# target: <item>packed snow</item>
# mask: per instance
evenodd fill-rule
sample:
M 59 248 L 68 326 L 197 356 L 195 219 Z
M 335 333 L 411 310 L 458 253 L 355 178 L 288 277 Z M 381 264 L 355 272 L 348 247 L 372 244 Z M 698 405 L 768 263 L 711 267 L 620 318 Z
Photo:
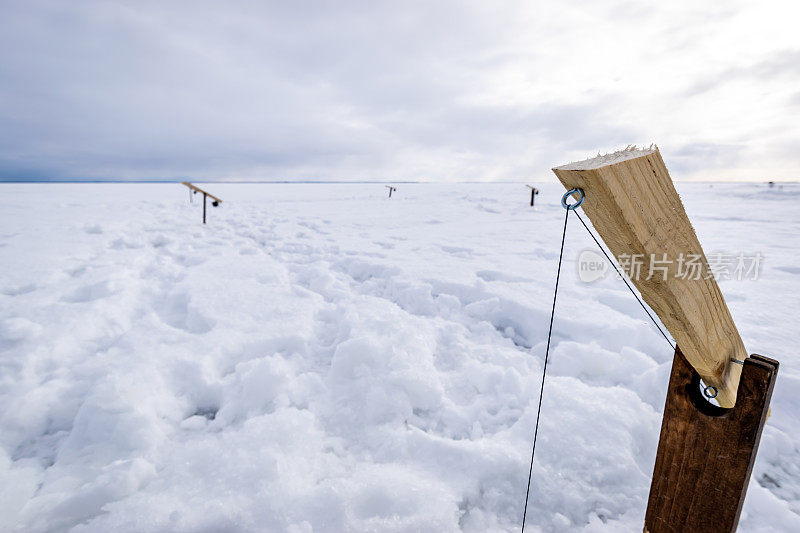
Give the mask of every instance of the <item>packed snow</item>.
M 533 209 L 524 184 L 400 184 L 390 200 L 383 184 L 198 184 L 224 200 L 201 225 L 202 201 L 179 184 L 0 184 L 0 531 L 318 531 L 516 531 L 520 527 L 564 211 L 559 204 L 564 189 L 554 181 L 542 184 Z M 579 252 L 596 247 L 574 217 L 568 230 L 528 513 L 528 531 L 641 531 L 673 352 L 621 281 L 610 275 L 594 283 L 581 283 L 575 268 Z M 705 251 L 764 254 L 759 280 L 722 280 L 721 287 L 748 349 L 780 360 L 781 369 L 742 516 L 740 532 L 800 531 L 800 361 L 795 338 L 800 298 L 798 186 L 678 184 Z
M 634 145 L 621 150 L 605 154 L 598 153 L 597 156 L 574 162 L 557 167 L 556 170 L 590 170 L 605 166 L 616 164 L 632 159 L 653 153 L 658 150 L 655 145 L 645 148 L 639 148 Z

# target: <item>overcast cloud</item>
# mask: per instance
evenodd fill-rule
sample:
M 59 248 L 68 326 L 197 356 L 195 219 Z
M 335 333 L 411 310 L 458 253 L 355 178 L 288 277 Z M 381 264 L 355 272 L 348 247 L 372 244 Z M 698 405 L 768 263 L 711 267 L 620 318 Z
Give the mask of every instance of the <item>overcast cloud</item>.
M 332 179 L 341 180 L 550 180 L 550 167 L 634 143 L 658 143 L 675 179 L 800 179 L 800 42 L 796 28 L 800 3 L 786 1 L 726 2 L 528 1 L 357 2 L 133 1 L 0 1 L 0 179 L 173 178 L 252 180 Z

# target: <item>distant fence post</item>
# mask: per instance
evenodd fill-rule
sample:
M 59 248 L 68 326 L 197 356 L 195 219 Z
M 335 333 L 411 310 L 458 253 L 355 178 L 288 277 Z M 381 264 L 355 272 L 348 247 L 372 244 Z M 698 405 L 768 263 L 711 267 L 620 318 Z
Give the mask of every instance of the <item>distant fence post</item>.
M 194 202 L 193 201 L 192 195 L 198 192 L 203 193 L 203 224 L 207 223 L 206 222 L 206 209 L 207 197 L 211 197 L 213 199 L 212 206 L 216 207 L 223 201 L 215 196 L 203 190 L 188 182 L 185 181 L 181 183 L 188 187 L 190 194 L 190 202 Z
M 388 186 L 385 186 L 389 189 L 389 193 L 388 197 L 391 198 L 392 196 L 392 192 L 397 190 L 395 187 L 386 185 Z
M 535 197 L 539 192 L 538 189 L 535 188 L 529 185 L 525 186 L 531 189 L 531 196 L 530 205 L 534 207 Z

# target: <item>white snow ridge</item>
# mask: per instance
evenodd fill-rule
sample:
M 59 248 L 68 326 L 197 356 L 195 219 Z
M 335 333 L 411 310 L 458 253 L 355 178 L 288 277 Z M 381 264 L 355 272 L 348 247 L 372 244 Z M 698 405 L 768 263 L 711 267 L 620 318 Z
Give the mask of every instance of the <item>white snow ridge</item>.
M 225 200 L 202 226 L 200 202 L 188 203 L 186 189 L 176 184 L 3 184 L 0 194 L 0 531 L 167 532 L 517 531 L 520 526 L 563 214 L 559 185 L 543 185 L 534 209 L 522 184 L 401 184 L 390 200 L 382 184 L 207 184 L 207 189 Z M 578 281 L 575 258 L 594 245 L 579 224 L 569 225 L 528 515 L 528 531 L 641 531 L 673 352 L 613 273 L 589 285 Z M 692 184 L 678 186 L 706 252 L 763 253 L 765 263 L 758 281 L 724 281 L 721 286 L 748 349 L 780 360 L 781 369 L 739 527 L 742 532 L 800 531 L 800 367 L 794 335 L 800 302 L 797 254 L 800 219 L 791 206 L 800 194 L 798 186 Z

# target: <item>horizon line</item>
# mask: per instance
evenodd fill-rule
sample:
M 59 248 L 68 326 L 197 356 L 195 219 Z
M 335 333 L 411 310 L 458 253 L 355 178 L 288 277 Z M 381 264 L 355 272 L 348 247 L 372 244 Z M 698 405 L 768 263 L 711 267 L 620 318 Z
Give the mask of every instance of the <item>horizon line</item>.
M 206 179 L 190 180 L 183 178 L 161 179 L 89 178 L 73 178 L 69 179 L 0 179 L 0 184 L 48 183 L 53 184 L 74 184 L 89 183 L 94 184 L 103 183 L 154 184 L 181 183 L 187 180 L 195 183 L 236 184 L 390 184 L 394 183 L 413 184 L 438 183 L 465 183 L 476 184 L 541 182 L 541 179 L 526 178 L 503 180 L 356 180 L 236 180 L 224 180 Z M 800 183 L 800 180 L 767 180 L 707 179 L 703 180 L 683 179 L 678 178 L 672 181 L 683 183 L 760 183 L 764 184 L 773 183 L 787 184 Z

